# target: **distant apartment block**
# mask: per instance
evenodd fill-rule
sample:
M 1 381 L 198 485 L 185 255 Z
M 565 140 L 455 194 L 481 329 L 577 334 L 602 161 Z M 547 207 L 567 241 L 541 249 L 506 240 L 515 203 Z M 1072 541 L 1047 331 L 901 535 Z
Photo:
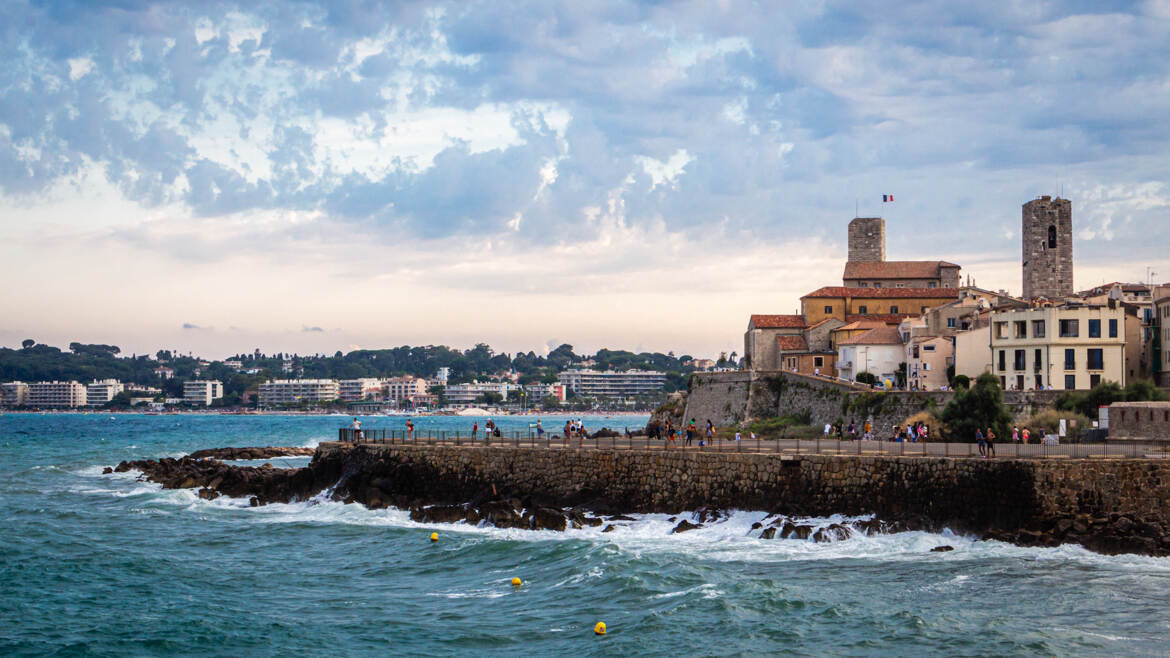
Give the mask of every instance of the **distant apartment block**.
M 552 397 L 563 403 L 566 399 L 567 393 L 567 389 L 565 385 L 560 383 L 548 384 L 538 383 L 525 386 L 525 392 L 530 403 L 537 403 L 548 397 Z
M 93 407 L 102 406 L 108 404 L 117 394 L 122 392 L 126 387 L 116 379 L 106 379 L 104 380 L 96 380 L 87 385 L 87 405 Z
M 444 393 L 446 400 L 449 404 L 472 404 L 486 393 L 500 395 L 503 401 L 509 400 L 509 393 L 517 392 L 522 388 L 518 385 L 508 382 L 471 382 L 471 383 L 447 385 Z
M 76 381 L 31 382 L 28 386 L 28 405 L 39 408 L 73 408 L 85 406 L 87 402 L 87 391 L 86 386 Z
M 307 402 L 332 401 L 338 399 L 340 392 L 339 381 L 330 379 L 295 379 L 293 380 L 274 380 L 261 384 L 259 392 L 260 397 L 259 402 L 262 406 L 272 406 L 292 404 Z
M 661 391 L 665 384 L 665 374 L 661 372 L 632 370 L 623 372 L 580 370 L 567 370 L 559 374 L 559 382 L 576 395 L 594 397 L 629 397 L 654 394 Z
M 6 407 L 16 407 L 23 406 L 28 404 L 29 384 L 19 381 L 14 381 L 0 384 L 0 404 Z
M 381 399 L 383 391 L 382 381 L 376 378 L 360 378 L 356 379 L 340 380 L 338 384 L 338 397 L 347 402 Z
M 164 379 L 173 379 L 175 372 L 171 367 L 161 366 L 154 369 L 153 371 L 155 375 Z
M 1006 390 L 1037 390 L 1049 388 L 1057 390 L 1089 389 L 1104 381 L 1112 381 L 1122 386 L 1126 384 L 1124 323 L 1126 314 L 1120 304 L 1113 302 L 1104 305 L 1070 304 L 1000 311 L 991 313 L 990 336 L 992 370 Z
M 410 376 L 403 376 L 390 378 L 384 381 L 386 399 L 400 401 L 416 401 L 427 394 L 428 382 L 422 378 Z
M 221 382 L 217 380 L 197 380 L 184 382 L 184 403 L 201 406 L 210 406 L 214 400 L 219 399 L 223 397 L 223 386 Z

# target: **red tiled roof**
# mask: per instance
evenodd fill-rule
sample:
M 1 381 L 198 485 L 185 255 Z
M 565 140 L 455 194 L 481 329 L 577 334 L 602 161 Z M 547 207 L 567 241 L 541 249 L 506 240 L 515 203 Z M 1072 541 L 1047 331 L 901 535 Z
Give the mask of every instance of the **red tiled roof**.
M 800 329 L 806 326 L 803 316 L 799 315 L 762 315 L 759 314 L 750 316 L 750 326 L 757 329 L 766 328 L 796 328 Z
M 839 345 L 902 345 L 901 335 L 897 328 L 888 326 L 879 328 L 872 329 L 862 334 L 840 342 Z
M 871 319 L 866 316 L 848 316 L 854 318 L 847 324 L 834 330 L 834 332 L 865 330 L 887 326 L 887 323 L 877 319 Z
M 959 268 L 960 266 L 944 261 L 876 261 L 872 262 L 846 262 L 843 279 L 860 279 L 864 278 L 881 279 L 916 279 L 939 278 L 942 267 L 950 267 Z
M 866 320 L 870 320 L 888 325 L 893 324 L 898 324 L 904 319 L 912 317 L 918 317 L 919 314 L 900 314 L 848 314 L 846 317 L 847 321 L 852 322 Z
M 959 290 L 954 288 L 849 288 L 842 286 L 826 286 L 805 295 L 801 299 L 812 298 L 841 298 L 848 297 L 856 299 L 922 298 L 951 298 L 958 299 Z
M 800 335 L 793 335 L 791 336 L 778 336 L 777 341 L 779 348 L 783 351 L 808 351 L 807 343 L 804 337 Z

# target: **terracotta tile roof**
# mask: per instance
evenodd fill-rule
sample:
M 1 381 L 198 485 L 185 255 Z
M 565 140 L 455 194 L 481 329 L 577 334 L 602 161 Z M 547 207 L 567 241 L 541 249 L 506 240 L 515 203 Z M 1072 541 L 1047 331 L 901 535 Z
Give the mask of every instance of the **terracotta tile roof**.
M 869 330 L 865 333 L 841 342 L 838 345 L 902 345 L 901 335 L 897 328 L 888 326 Z
M 832 317 L 828 317 L 818 322 L 812 324 L 807 327 L 808 329 L 812 329 L 820 326 L 831 321 L 836 320 L 837 319 Z
M 805 295 L 800 299 L 813 298 L 837 298 L 850 297 L 856 299 L 922 298 L 958 298 L 960 290 L 953 288 L 849 288 L 842 286 L 826 286 Z
M 806 326 L 803 316 L 799 315 L 767 315 L 757 314 L 751 316 L 749 326 L 757 329 L 766 328 L 794 328 L 801 329 Z
M 879 261 L 875 262 L 846 262 L 843 279 L 915 279 L 938 278 L 943 267 L 961 267 L 955 264 L 944 261 Z
M 878 320 L 872 320 L 864 316 L 849 316 L 857 319 L 853 319 L 850 323 L 838 328 L 833 331 L 838 332 L 862 330 L 867 330 L 887 326 L 888 323 Z
M 804 337 L 800 335 L 793 335 L 791 336 L 777 336 L 777 342 L 780 350 L 785 351 L 808 351 L 808 346 Z
M 903 319 L 916 317 L 920 314 L 900 314 L 848 314 L 846 317 L 847 321 L 854 322 L 852 321 L 870 320 L 884 324 L 890 325 L 900 323 Z

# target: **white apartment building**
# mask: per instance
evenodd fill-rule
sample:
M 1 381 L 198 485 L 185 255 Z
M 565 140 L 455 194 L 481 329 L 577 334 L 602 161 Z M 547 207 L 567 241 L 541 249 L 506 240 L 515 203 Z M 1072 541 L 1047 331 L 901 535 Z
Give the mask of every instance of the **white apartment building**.
M 0 384 L 0 404 L 7 407 L 16 407 L 28 404 L 28 400 L 29 384 L 19 381 L 14 381 Z
M 404 376 L 400 377 L 395 377 L 385 380 L 385 398 L 388 400 L 395 400 L 400 401 L 417 399 L 420 396 L 426 395 L 428 390 L 428 383 L 426 379 L 412 376 Z
M 159 366 L 153 370 L 156 376 L 166 379 L 172 379 L 175 373 L 175 372 L 172 368 L 164 366 Z
M 380 399 L 383 391 L 383 384 L 381 380 L 374 378 L 360 378 L 356 379 L 340 380 L 338 384 L 338 397 L 345 401 L 349 402 Z
M 210 406 L 214 400 L 219 399 L 223 397 L 223 386 L 221 382 L 217 380 L 197 380 L 184 382 L 184 394 L 183 399 L 185 403 L 202 406 Z
M 1074 304 L 996 311 L 991 314 L 990 348 L 993 373 L 999 377 L 1005 390 L 1039 390 L 1049 388 L 1057 390 L 1089 389 L 1103 381 L 1112 381 L 1123 387 L 1126 383 L 1125 357 L 1124 309 L 1119 303 L 1111 302 L 1107 304 Z
M 76 381 L 35 382 L 28 385 L 28 405 L 40 408 L 73 408 L 85 406 L 87 401 L 87 391 L 86 386 Z
M 446 385 L 444 394 L 448 404 L 472 404 L 482 395 L 486 393 L 499 394 L 504 401 L 508 400 L 510 393 L 522 390 L 519 385 L 508 382 L 470 382 L 472 383 Z
M 125 387 L 122 383 L 115 379 L 107 379 L 103 380 L 95 380 L 86 386 L 87 392 L 87 406 L 102 406 L 110 402 L 114 396 L 123 391 Z
M 307 402 L 330 401 L 335 400 L 340 396 L 339 381 L 330 379 L 296 379 L 294 380 L 274 380 L 261 384 L 259 390 L 259 403 L 263 406 L 272 406 Z
M 654 371 L 645 371 L 633 370 L 624 372 L 581 370 L 566 370 L 558 375 L 559 382 L 576 395 L 596 397 L 629 397 L 654 394 L 662 390 L 665 384 L 665 373 Z

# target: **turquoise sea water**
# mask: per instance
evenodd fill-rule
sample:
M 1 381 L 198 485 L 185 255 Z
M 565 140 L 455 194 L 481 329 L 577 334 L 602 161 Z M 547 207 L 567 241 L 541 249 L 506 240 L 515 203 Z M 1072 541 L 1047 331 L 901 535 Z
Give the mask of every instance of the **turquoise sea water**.
M 636 654 L 735 655 L 769 653 L 823 655 L 1164 655 L 1170 652 L 1170 559 L 1098 555 L 1070 546 L 1053 549 L 1024 548 L 944 534 L 906 533 L 817 544 L 796 540 L 760 540 L 750 527 L 763 513 L 737 512 L 725 521 L 681 535 L 670 535 L 666 516 L 644 515 L 605 535 L 597 528 L 559 533 L 411 523 L 405 513 L 318 500 L 257 508 L 226 498 L 202 502 L 189 490 L 164 491 L 129 474 L 101 475 L 101 468 L 123 460 L 178 456 L 200 448 L 249 445 L 310 445 L 334 437 L 344 417 L 73 415 L 0 415 L 0 655 L 483 655 Z M 418 429 L 466 430 L 467 418 L 422 418 Z M 646 418 L 587 419 L 588 427 L 641 425 Z M 503 430 L 526 428 L 531 418 L 499 418 Z M 366 419 L 366 427 L 395 427 L 403 418 Z M 275 466 L 301 466 L 307 459 L 273 460 Z M 607 637 L 591 633 L 597 620 L 609 625 Z M 546 428 L 560 427 L 564 418 L 544 418 Z M 949 553 L 928 552 L 943 543 L 956 547 Z M 520 590 L 508 584 L 513 575 L 525 580 Z

